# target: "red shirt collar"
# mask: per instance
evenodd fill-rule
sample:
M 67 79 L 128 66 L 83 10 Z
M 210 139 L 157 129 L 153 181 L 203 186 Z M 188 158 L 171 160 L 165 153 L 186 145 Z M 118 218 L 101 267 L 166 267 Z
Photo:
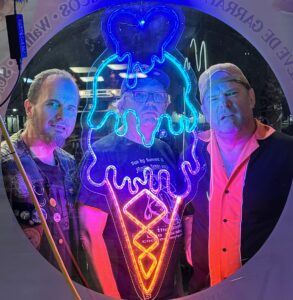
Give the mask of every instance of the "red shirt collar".
M 263 140 L 267 138 L 272 135 L 275 131 L 275 129 L 268 125 L 266 125 L 260 122 L 259 120 L 255 119 L 256 123 L 256 129 L 254 133 L 256 140 Z M 210 142 L 211 133 L 211 129 L 199 133 L 198 135 L 199 139 L 205 142 Z

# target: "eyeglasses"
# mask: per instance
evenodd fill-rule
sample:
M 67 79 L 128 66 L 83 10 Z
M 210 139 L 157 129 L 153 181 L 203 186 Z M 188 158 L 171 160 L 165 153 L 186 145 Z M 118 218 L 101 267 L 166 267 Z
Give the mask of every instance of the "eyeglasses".
M 128 94 L 131 94 L 134 100 L 135 101 L 139 103 L 144 103 L 149 99 L 151 99 L 148 97 L 152 96 L 152 101 L 156 103 L 166 103 L 168 100 L 169 99 L 169 95 L 167 93 L 163 92 L 157 92 L 139 91 L 127 91 Z

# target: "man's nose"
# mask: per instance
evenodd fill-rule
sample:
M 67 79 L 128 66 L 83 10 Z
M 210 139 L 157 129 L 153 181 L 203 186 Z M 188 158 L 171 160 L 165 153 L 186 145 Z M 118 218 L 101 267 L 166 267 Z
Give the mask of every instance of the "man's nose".
M 155 103 L 154 98 L 154 94 L 152 93 L 148 93 L 148 96 L 145 102 L 145 104 L 151 104 Z
M 64 117 L 64 110 L 63 106 L 61 106 L 58 108 L 57 115 L 56 116 L 58 120 L 61 119 L 65 118 Z
M 232 106 L 232 102 L 229 96 L 224 94 L 222 94 L 221 97 L 221 101 L 222 105 L 228 108 L 231 108 Z

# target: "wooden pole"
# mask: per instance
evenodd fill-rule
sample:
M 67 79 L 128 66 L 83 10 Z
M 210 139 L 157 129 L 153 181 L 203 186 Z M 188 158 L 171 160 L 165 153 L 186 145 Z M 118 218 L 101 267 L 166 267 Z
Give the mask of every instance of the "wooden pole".
M 39 218 L 41 222 L 41 225 L 44 231 L 58 265 L 70 289 L 76 300 L 82 300 L 78 293 L 70 277 L 59 253 L 50 231 L 48 227 L 47 223 L 41 211 L 41 209 L 30 182 L 25 171 L 18 155 L 15 150 L 5 126 L 4 122 L 0 114 L 0 127 L 5 140 L 6 141 L 11 153 L 12 154 L 18 169 L 24 181 L 36 210 Z

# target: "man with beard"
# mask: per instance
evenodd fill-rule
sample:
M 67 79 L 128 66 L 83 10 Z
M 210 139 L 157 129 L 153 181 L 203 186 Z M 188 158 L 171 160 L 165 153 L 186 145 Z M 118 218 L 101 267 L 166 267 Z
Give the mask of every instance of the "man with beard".
M 142 299 L 147 296 L 142 294 L 141 286 L 135 283 L 138 277 L 137 270 L 148 270 L 148 275 L 142 278 L 147 281 L 155 273 L 145 265 L 149 262 L 159 260 L 159 255 L 157 251 L 162 243 L 169 241 L 163 266 L 158 269 L 160 273 L 156 291 L 148 295 L 149 298 L 166 299 L 179 297 L 175 282 L 183 235 L 180 212 L 175 215 L 175 222 L 171 223 L 171 213 L 174 209 L 174 199 L 167 191 L 167 180 L 163 178 L 160 190 L 156 195 L 151 193 L 152 187 L 159 187 L 158 181 L 159 171 L 166 169 L 171 176 L 170 187 L 172 191 L 177 190 L 176 183 L 177 165 L 172 151 L 166 143 L 158 139 L 149 147 L 144 146 L 142 137 L 138 132 L 138 127 L 145 138 L 145 142 L 150 145 L 151 137 L 160 116 L 165 113 L 170 102 L 167 90 L 169 86 L 169 77 L 160 70 L 156 69 L 147 74 L 147 78 L 138 78 L 136 86 L 131 89 L 126 83 L 126 78 L 121 86 L 121 97 L 116 105 L 121 115 L 128 110 L 135 111 L 140 124 L 131 112 L 126 116 L 128 128 L 126 136 L 120 137 L 113 133 L 106 136 L 92 145 L 92 151 L 88 151 L 85 155 L 81 169 L 81 186 L 78 198 L 80 203 L 79 214 L 83 244 L 86 251 L 90 269 L 93 275 L 101 285 L 103 293 L 113 297 L 127 299 Z M 168 210 L 168 214 L 138 239 L 140 224 L 149 224 L 162 213 L 162 207 Z M 138 183 L 143 177 L 144 171 L 152 169 L 154 182 L 150 183 L 150 172 L 147 176 L 148 181 L 144 184 Z M 145 251 L 150 251 L 145 260 L 141 258 L 139 269 L 134 269 L 136 257 L 142 256 Z M 128 201 L 142 192 L 146 192 L 146 197 L 136 198 L 134 206 Z M 132 192 L 134 181 L 138 186 L 139 192 Z M 117 174 L 113 176 L 108 171 L 109 165 Z M 168 227 L 171 233 L 170 239 L 167 238 Z M 128 182 L 122 187 L 118 187 L 123 181 Z M 119 214 L 118 206 L 124 211 Z M 133 244 L 127 243 L 127 236 Z M 99 186 L 95 183 L 106 182 Z M 154 241 L 158 237 L 158 244 Z M 108 179 L 104 180 L 108 173 Z M 152 266 L 157 267 L 158 263 Z
M 51 233 L 65 265 L 68 271 L 72 273 L 72 257 L 73 241 L 78 241 L 74 204 L 74 173 L 76 169 L 75 159 L 68 153 L 61 149 L 65 141 L 71 134 L 75 125 L 79 101 L 79 91 L 74 79 L 68 72 L 57 69 L 51 69 L 42 72 L 36 76 L 29 89 L 28 96 L 24 103 L 27 118 L 27 122 L 24 129 L 11 136 L 11 140 L 27 174 Z M 49 262 L 58 267 L 42 228 L 41 224 L 23 179 L 16 166 L 7 144 L 4 141 L 1 145 L 1 155 L 3 175 L 6 191 L 15 215 L 23 230 L 32 243 Z
M 191 252 L 190 244 L 186 247 L 188 260 L 193 265 L 194 271 L 190 284 L 190 291 L 195 292 L 216 284 L 230 276 L 251 258 L 260 248 L 269 236 L 278 221 L 284 207 L 292 183 L 293 173 L 293 139 L 260 122 L 253 117 L 253 109 L 256 101 L 254 91 L 244 74 L 236 65 L 229 63 L 220 63 L 212 66 L 202 73 L 198 82 L 203 112 L 210 126 L 210 130 L 198 134 L 198 152 L 206 162 L 204 175 L 199 180 L 197 193 L 193 197 L 194 212 L 192 226 L 192 230 L 187 232 L 187 240 L 191 240 Z

